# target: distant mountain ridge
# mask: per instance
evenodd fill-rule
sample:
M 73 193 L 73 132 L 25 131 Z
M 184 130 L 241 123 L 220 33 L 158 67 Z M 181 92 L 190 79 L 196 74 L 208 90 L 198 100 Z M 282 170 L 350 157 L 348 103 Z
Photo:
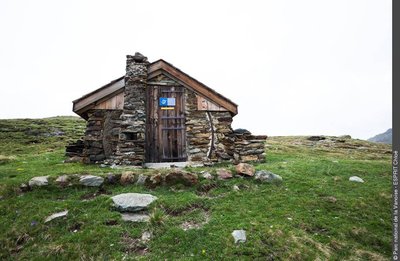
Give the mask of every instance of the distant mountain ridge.
M 377 135 L 367 140 L 369 141 L 381 143 L 392 144 L 392 127 L 385 132 Z

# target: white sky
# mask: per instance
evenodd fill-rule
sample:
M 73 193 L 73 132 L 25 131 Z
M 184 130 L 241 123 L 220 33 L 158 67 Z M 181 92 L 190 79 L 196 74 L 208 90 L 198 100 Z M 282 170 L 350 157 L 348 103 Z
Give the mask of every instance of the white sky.
M 245 128 L 256 134 L 279 135 L 309 135 L 314 134 L 337 135 L 348 134 L 358 138 L 368 138 L 382 132 L 391 127 L 392 89 L 392 7 L 391 0 L 330 0 L 190 1 L 126 1 L 118 0 L 108 1 L 0 0 L 0 118 L 34 118 L 61 115 L 73 115 L 71 101 L 125 74 L 125 54 L 134 54 L 137 50 L 153 61 L 162 58 L 239 104 L 239 113 L 234 119 L 233 128 Z

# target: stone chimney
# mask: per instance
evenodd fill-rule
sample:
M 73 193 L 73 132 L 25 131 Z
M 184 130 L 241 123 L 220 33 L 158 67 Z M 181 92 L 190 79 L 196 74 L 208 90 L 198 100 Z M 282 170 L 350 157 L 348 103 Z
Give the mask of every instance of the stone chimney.
M 145 143 L 146 121 L 146 95 L 148 68 L 148 63 L 147 58 L 136 51 L 135 56 L 127 55 L 126 69 L 125 82 L 124 101 L 123 111 L 120 118 L 121 120 L 121 126 L 117 153 L 121 164 L 134 165 L 141 165 L 145 160 Z

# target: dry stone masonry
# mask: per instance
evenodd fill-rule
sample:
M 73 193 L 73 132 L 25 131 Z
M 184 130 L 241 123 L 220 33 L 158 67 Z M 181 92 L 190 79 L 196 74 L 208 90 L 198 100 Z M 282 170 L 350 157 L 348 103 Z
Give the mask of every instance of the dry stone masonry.
M 235 163 L 255 161 L 259 162 L 265 160 L 265 141 L 268 136 L 256 136 L 245 130 L 234 131 L 231 126 L 233 118 L 237 113 L 237 105 L 208 87 L 198 82 L 178 69 L 162 60 L 151 63 L 141 53 L 137 53 L 133 56 L 127 55 L 126 75 L 101 88 L 74 101 L 74 111 L 87 120 L 86 132 L 83 141 L 79 141 L 67 147 L 67 155 L 74 158 L 66 161 L 74 162 L 81 161 L 88 163 L 99 163 L 123 165 L 142 165 L 148 161 L 148 156 L 156 150 L 162 154 L 166 153 L 162 146 L 180 146 L 184 149 L 179 151 L 183 156 L 177 157 L 178 161 L 209 164 L 226 161 Z M 168 87 L 172 90 L 183 90 L 183 105 L 180 109 L 184 110 L 183 117 L 161 116 L 166 111 L 158 111 L 158 96 L 147 90 L 158 86 L 164 88 L 161 95 L 169 95 L 165 88 Z M 177 125 L 172 124 L 152 132 L 147 129 L 155 127 L 149 122 L 149 117 L 160 124 L 165 120 L 184 119 L 183 130 Z M 146 137 L 150 133 L 160 133 L 156 144 L 149 145 L 155 137 Z M 149 112 L 149 98 L 156 106 L 153 112 Z M 179 141 L 173 135 L 177 135 L 179 129 L 183 135 Z M 162 159 L 164 155 L 158 157 Z

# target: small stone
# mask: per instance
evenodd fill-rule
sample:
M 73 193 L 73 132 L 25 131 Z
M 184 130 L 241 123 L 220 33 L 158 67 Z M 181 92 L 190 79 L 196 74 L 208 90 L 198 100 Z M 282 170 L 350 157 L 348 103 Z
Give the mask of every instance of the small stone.
M 364 180 L 357 176 L 353 176 L 349 178 L 349 181 L 361 183 L 364 183 Z
M 218 179 L 222 179 L 221 180 L 225 179 L 229 179 L 233 177 L 232 173 L 228 170 L 224 169 L 218 169 L 217 171 Z
M 130 171 L 125 171 L 127 172 L 123 172 L 121 176 L 120 183 L 123 185 L 132 184 L 134 181 L 134 172 Z
M 54 219 L 67 216 L 68 214 L 68 210 L 66 210 L 61 212 L 55 213 L 47 217 L 44 222 L 46 223 L 49 222 Z
M 150 241 L 150 240 L 152 237 L 152 233 L 148 231 L 147 231 L 143 232 L 143 233 L 141 237 L 142 242 L 146 242 Z
M 106 177 L 106 183 L 109 184 L 117 184 L 119 179 L 118 175 L 119 177 L 119 175 L 112 173 L 108 173 Z
M 147 177 L 146 175 L 140 174 L 137 181 L 136 180 L 136 185 L 144 185 L 146 181 Z
M 83 175 L 85 176 L 81 176 L 79 181 L 83 186 L 98 187 L 103 184 L 104 180 L 104 178 L 92 175 Z
M 48 184 L 48 176 L 38 176 L 40 177 L 36 177 L 32 178 L 29 182 L 29 186 L 32 187 L 38 186 L 36 187 L 47 186 Z
M 30 190 L 30 188 L 27 184 L 23 183 L 22 183 L 19 188 L 21 188 L 19 189 L 23 192 L 26 192 Z
M 255 179 L 261 181 L 261 182 L 276 183 L 281 183 L 283 179 L 282 178 L 282 177 L 278 175 L 268 171 L 262 170 L 261 171 L 257 171 L 255 174 Z
M 67 175 L 61 175 L 63 176 L 59 176 L 55 181 L 56 184 L 63 186 L 67 185 L 69 180 L 69 176 Z
M 235 245 L 237 243 L 242 243 L 246 242 L 246 231 L 244 230 L 234 230 L 232 233 L 233 239 L 234 237 L 234 241 Z
M 240 191 L 240 188 L 236 185 L 234 185 L 233 188 L 234 191 Z
M 214 179 L 213 178 L 213 176 L 208 172 L 205 172 L 201 173 L 202 178 L 210 180 Z
M 135 212 L 146 209 L 153 201 L 157 199 L 158 198 L 154 196 L 149 194 L 131 193 L 124 193 L 112 197 L 113 203 L 114 201 L 114 206 L 118 211 L 123 212 Z
M 161 185 L 163 182 L 163 175 L 161 174 L 155 174 L 146 179 L 145 184 L 146 187 L 150 188 L 154 188 Z
M 245 163 L 238 163 L 240 164 L 236 165 L 236 172 L 239 174 L 247 176 L 253 176 L 255 172 L 255 170 L 253 166 L 249 164 Z
M 121 217 L 123 221 L 136 222 L 148 222 L 150 219 L 149 215 L 145 214 L 135 213 L 121 213 Z

